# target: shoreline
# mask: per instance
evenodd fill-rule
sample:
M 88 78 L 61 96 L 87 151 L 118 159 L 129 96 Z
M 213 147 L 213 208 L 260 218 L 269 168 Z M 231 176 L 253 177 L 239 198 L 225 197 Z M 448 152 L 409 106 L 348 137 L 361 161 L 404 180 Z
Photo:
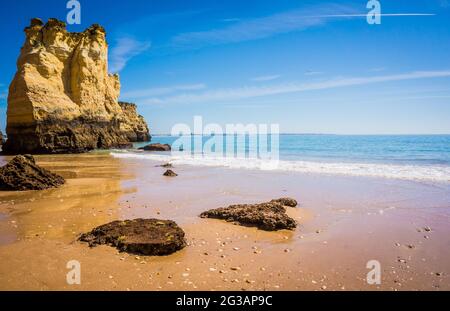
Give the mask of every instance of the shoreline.
M 270 171 L 232 170 L 224 168 L 176 165 L 174 169 L 180 176 L 173 178 L 162 177 L 163 169 L 155 166 L 163 162 L 116 159 L 106 154 L 36 156 L 40 165 L 64 176 L 69 182 L 61 188 L 39 192 L 13 193 L 0 193 L 0 261 L 0 288 L 4 290 L 20 289 L 81 290 L 211 290 L 361 290 L 449 290 L 450 264 L 444 260 L 450 256 L 450 229 L 447 225 L 450 218 L 450 184 L 434 185 L 412 181 L 346 176 L 333 176 Z M 188 247 L 174 254 L 163 257 L 148 257 L 123 254 L 111 247 L 101 246 L 91 249 L 85 244 L 76 242 L 76 236 L 108 221 L 141 217 L 175 220 L 186 232 Z M 235 203 L 257 203 L 284 196 L 291 196 L 300 202 L 300 207 L 288 209 L 288 214 L 299 222 L 300 226 L 294 231 L 265 232 L 254 228 L 242 227 L 218 220 L 198 218 L 202 211 Z M 82 264 L 82 285 L 70 286 L 65 282 L 66 262 L 77 258 Z M 368 285 L 365 280 L 367 272 L 366 263 L 374 259 L 379 260 L 382 268 L 382 285 Z M 430 227 L 432 232 L 417 232 L 423 227 Z
M 267 171 L 276 173 L 285 172 L 295 172 L 301 174 L 356 177 L 389 179 L 441 184 L 446 184 L 450 183 L 450 168 L 445 165 L 426 165 L 400 164 L 368 162 L 336 162 L 305 160 L 288 160 L 284 159 L 276 160 L 264 160 L 257 158 L 239 158 L 227 156 L 220 157 L 207 155 L 193 155 L 181 153 L 154 152 L 150 153 L 144 151 L 132 150 L 115 150 L 110 153 L 113 157 L 126 160 L 131 159 L 161 162 L 168 162 L 180 165 L 187 165 L 195 167 L 207 167 L 246 170 Z

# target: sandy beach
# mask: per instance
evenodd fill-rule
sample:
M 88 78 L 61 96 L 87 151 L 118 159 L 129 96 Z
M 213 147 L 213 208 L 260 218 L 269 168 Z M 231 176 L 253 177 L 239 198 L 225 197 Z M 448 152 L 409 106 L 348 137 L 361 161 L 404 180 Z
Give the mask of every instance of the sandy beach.
M 215 167 L 175 166 L 178 178 L 162 177 L 164 169 L 152 160 L 117 159 L 105 152 L 80 155 L 52 155 L 36 157 L 38 164 L 63 176 L 68 183 L 52 191 L 0 192 L 0 290 L 450 290 L 450 254 L 450 185 L 446 183 L 427 183 L 390 179 L 228 169 Z M 135 218 L 172 219 L 186 231 L 187 247 L 169 256 L 159 257 L 136 256 L 118 252 L 115 248 L 107 246 L 91 247 L 77 241 L 79 235 L 107 222 Z M 295 231 L 268 232 L 216 220 L 198 218 L 202 211 L 235 203 L 256 203 L 287 196 L 297 199 L 300 205 L 287 211 L 300 224 Z M 81 285 L 68 285 L 66 281 L 66 263 L 77 259 L 81 264 Z M 366 263 L 371 260 L 379 260 L 382 272 L 380 285 L 368 285 Z M 1 161 L 6 162 L 10 157 L 2 157 Z

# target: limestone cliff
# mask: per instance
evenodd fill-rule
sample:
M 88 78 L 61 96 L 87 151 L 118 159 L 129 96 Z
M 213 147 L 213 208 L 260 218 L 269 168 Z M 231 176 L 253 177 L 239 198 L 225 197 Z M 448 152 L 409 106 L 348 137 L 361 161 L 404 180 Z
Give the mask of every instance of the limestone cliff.
M 30 26 L 25 29 L 26 39 L 17 63 L 17 72 L 10 86 L 8 98 L 7 123 L 7 133 L 8 139 L 3 149 L 10 153 L 28 152 L 35 153 L 81 152 L 98 148 L 120 147 L 129 145 L 129 121 L 118 103 L 120 84 L 118 75 L 108 74 L 108 48 L 105 31 L 100 25 L 93 25 L 81 33 L 69 33 L 64 23 L 55 19 L 49 19 L 45 26 L 40 19 L 33 19 Z M 122 131 L 123 127 L 128 131 Z
M 120 107 L 122 108 L 123 114 L 125 121 L 121 123 L 121 131 L 125 133 L 129 141 L 133 142 L 144 141 L 150 141 L 151 138 L 149 133 L 149 129 L 145 121 L 144 117 L 137 113 L 137 108 L 136 104 L 132 103 L 123 102 L 119 102 Z

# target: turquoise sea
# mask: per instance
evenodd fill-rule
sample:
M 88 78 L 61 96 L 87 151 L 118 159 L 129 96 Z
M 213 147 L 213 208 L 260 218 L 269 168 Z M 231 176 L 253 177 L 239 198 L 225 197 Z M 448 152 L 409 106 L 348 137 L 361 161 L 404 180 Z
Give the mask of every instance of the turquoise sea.
M 450 181 L 450 135 L 345 135 L 281 134 L 278 139 L 278 160 L 276 165 L 267 165 L 266 160 L 253 154 L 255 145 L 250 144 L 250 137 L 246 136 L 243 143 L 239 143 L 236 135 L 226 135 L 215 138 L 218 145 L 222 144 L 222 151 L 218 148 L 209 148 L 214 152 L 206 153 L 201 149 L 195 151 L 195 156 L 186 150 L 182 153 L 164 153 L 142 152 L 134 150 L 112 152 L 114 156 L 124 158 L 137 158 L 164 161 L 171 161 L 176 163 L 192 165 L 222 166 L 232 168 L 264 169 L 312 173 L 367 176 L 446 182 Z M 164 143 L 173 144 L 179 137 L 155 135 L 151 143 Z M 190 139 L 206 147 L 213 137 L 209 136 L 194 137 Z M 224 150 L 233 149 L 237 150 L 234 156 L 225 156 Z M 136 144 L 136 148 L 147 143 Z M 270 151 L 271 144 L 267 144 Z

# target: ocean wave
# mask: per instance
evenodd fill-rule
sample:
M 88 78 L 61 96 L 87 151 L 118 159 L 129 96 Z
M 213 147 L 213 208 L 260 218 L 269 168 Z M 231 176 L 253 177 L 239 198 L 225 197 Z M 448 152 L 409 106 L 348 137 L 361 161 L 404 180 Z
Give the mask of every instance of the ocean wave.
M 110 154 L 116 158 L 149 160 L 161 162 L 169 162 L 176 165 L 209 166 L 212 167 L 223 167 L 235 169 L 243 169 L 271 171 L 282 171 L 306 173 L 318 174 L 337 175 L 376 177 L 393 179 L 414 180 L 442 182 L 450 182 L 450 166 L 436 165 L 403 165 L 364 163 L 336 163 L 305 161 L 267 160 L 248 158 L 201 156 L 162 154 L 138 153 L 126 151 L 115 151 Z

